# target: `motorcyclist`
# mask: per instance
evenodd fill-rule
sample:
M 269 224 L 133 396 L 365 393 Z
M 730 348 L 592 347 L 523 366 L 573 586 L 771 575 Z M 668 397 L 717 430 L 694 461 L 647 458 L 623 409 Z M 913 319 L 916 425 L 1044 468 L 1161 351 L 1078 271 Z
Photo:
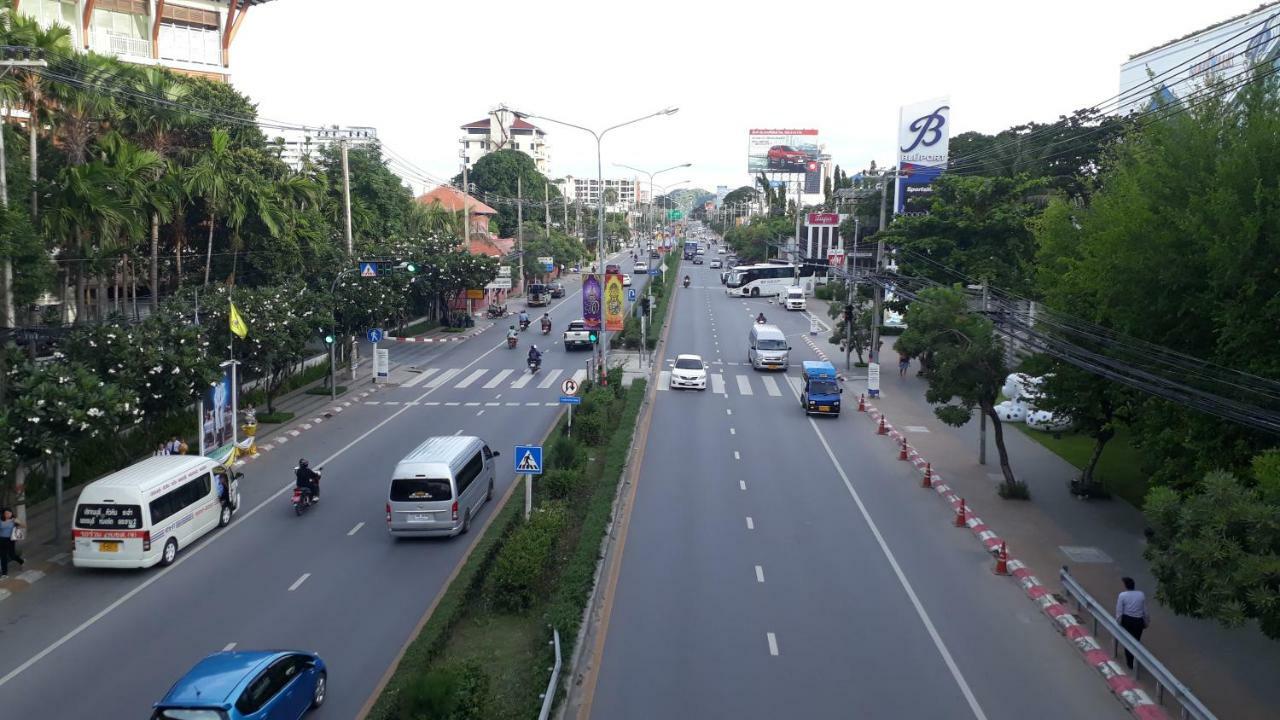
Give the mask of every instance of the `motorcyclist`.
M 318 500 L 319 494 L 319 482 L 321 475 L 310 468 L 307 460 L 304 458 L 299 460 L 298 466 L 295 471 L 296 481 L 296 487 L 300 489 L 305 489 L 310 491 L 313 502 Z
M 541 326 L 544 331 L 549 331 L 552 325 L 552 321 L 549 315 L 549 312 L 544 312 L 544 313 L 541 319 Z
M 684 275 L 683 282 L 686 287 L 690 284 L 690 276 L 686 275 L 685 277 Z
M 518 317 L 519 323 L 522 329 L 528 325 L 530 321 L 527 311 L 522 309 L 519 313 Z
M 756 323 L 761 324 L 765 324 L 767 321 L 762 311 L 757 315 L 756 319 Z
M 528 355 L 528 363 L 533 364 L 540 365 L 541 361 L 541 354 L 536 345 L 531 345 Z

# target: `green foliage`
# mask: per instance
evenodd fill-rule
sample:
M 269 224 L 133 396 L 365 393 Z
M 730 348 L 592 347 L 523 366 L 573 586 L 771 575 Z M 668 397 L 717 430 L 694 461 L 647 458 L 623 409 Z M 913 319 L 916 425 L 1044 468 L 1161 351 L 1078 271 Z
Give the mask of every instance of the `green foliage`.
M 579 469 L 571 468 L 559 468 L 549 470 L 540 477 L 536 483 L 539 489 L 543 491 L 544 496 L 552 500 L 563 500 L 568 499 L 577 494 L 583 484 L 583 474 Z
M 552 470 L 571 469 L 578 467 L 582 458 L 579 452 L 581 445 L 576 439 L 568 436 L 560 435 L 550 445 L 547 452 L 546 467 Z
M 479 662 L 474 659 L 444 664 L 432 668 L 406 685 L 398 716 L 402 720 L 484 720 L 489 717 L 488 710 L 490 703 L 490 679 Z
M 520 613 L 530 609 L 539 591 L 545 588 L 548 570 L 554 557 L 554 551 L 568 521 L 566 508 L 558 503 L 545 503 L 534 510 L 527 521 L 517 528 L 498 553 L 490 578 L 493 591 L 492 600 L 498 609 L 508 612 Z
M 89 368 L 79 363 L 57 361 L 46 364 L 30 364 L 10 370 L 11 382 L 6 416 L 13 425 L 7 433 L 11 451 L 18 456 L 30 459 L 45 457 L 67 459 L 76 443 L 84 439 L 111 435 L 142 421 L 144 413 L 136 394 L 118 385 L 105 383 Z
M 282 424 L 288 422 L 294 418 L 295 414 L 291 412 L 281 411 L 258 413 L 256 416 L 257 422 L 265 424 Z
M 538 171 L 532 158 L 524 152 L 512 149 L 501 149 L 487 154 L 476 162 L 469 172 L 468 182 L 475 186 L 476 192 L 481 198 L 490 195 L 506 198 L 516 198 L 519 190 L 525 198 L 541 198 L 545 186 L 552 201 L 561 198 L 557 187 Z M 514 237 L 517 225 L 517 208 L 511 203 L 496 203 L 500 233 L 504 237 Z M 454 179 L 454 185 L 461 186 L 461 174 Z M 516 187 L 519 179 L 520 188 Z
M 741 186 L 729 192 L 728 192 L 722 202 L 722 206 L 727 206 L 742 203 L 748 203 L 758 201 L 758 192 L 753 186 Z

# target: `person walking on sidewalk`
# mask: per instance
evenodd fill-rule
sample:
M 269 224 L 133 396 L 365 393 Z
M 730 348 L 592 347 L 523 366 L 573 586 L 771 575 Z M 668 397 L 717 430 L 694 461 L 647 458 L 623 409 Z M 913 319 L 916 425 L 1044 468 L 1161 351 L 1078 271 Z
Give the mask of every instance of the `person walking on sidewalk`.
M 900 377 L 906 377 L 910 362 L 910 356 L 905 353 L 899 353 L 899 373 Z
M 0 579 L 8 578 L 8 567 L 10 559 L 25 567 L 25 560 L 17 553 L 16 542 L 21 538 L 23 531 L 23 525 L 14 516 L 13 512 L 6 507 L 0 514 Z
M 1135 589 L 1136 585 L 1134 579 L 1130 577 L 1123 577 L 1122 582 L 1125 588 L 1117 597 L 1116 616 L 1121 625 L 1136 641 L 1140 641 L 1143 632 L 1149 624 L 1149 617 L 1145 594 Z M 1125 656 L 1128 668 L 1132 669 L 1134 665 L 1134 658 L 1131 652 L 1126 649 Z

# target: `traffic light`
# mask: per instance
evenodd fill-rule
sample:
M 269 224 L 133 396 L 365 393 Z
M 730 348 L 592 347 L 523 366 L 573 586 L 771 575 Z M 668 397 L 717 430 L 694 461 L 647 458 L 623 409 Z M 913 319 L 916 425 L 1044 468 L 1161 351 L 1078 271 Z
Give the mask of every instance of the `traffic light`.
M 598 331 L 593 329 L 589 331 L 589 340 L 592 344 L 596 344 L 598 341 Z
M 324 342 L 328 345 L 332 345 L 335 339 L 332 334 L 326 334 L 324 337 Z

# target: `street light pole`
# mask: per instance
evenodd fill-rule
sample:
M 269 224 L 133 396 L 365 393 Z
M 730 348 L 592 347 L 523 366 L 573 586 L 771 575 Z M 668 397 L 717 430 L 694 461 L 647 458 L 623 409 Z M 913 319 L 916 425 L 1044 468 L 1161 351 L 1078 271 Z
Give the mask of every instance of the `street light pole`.
M 620 167 L 632 170 L 647 175 L 649 180 L 650 190 L 650 200 L 649 207 L 650 211 L 647 218 L 646 228 L 651 234 L 652 228 L 652 211 L 655 198 L 654 193 L 654 179 L 656 175 L 676 169 L 691 167 L 693 163 L 685 163 L 667 168 L 651 172 L 642 169 L 627 165 L 615 163 L 615 167 Z

